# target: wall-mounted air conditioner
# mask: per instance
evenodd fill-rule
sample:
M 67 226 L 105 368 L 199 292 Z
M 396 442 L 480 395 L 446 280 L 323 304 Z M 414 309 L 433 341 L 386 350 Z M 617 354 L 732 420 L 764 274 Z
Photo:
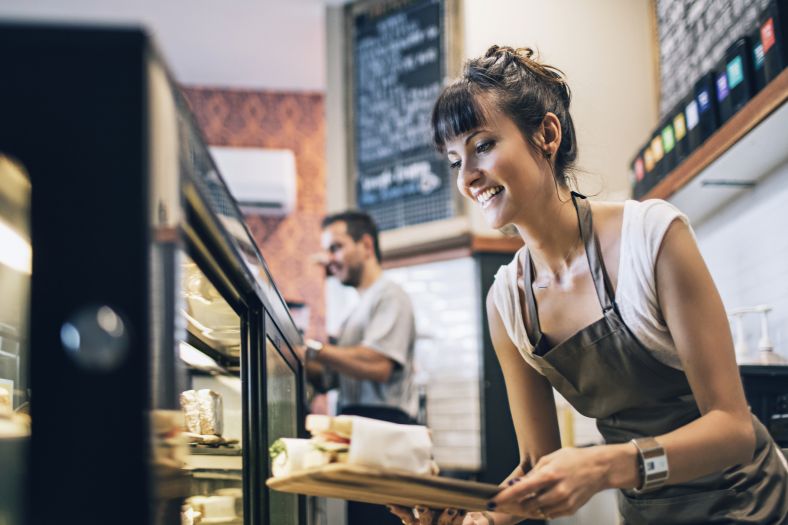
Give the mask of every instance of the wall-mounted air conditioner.
M 253 148 L 219 147 L 214 145 L 210 150 L 218 168 L 243 213 L 281 216 L 286 215 L 295 210 L 296 198 L 296 171 L 295 158 L 293 150 Z

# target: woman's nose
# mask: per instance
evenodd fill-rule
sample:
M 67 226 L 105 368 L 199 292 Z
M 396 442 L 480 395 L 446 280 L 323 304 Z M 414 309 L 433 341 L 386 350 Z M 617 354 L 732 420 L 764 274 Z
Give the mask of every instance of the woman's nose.
M 459 171 L 457 177 L 457 183 L 460 191 L 470 195 L 470 189 L 476 181 L 478 181 L 481 176 L 479 168 L 474 164 L 469 163 L 462 166 Z

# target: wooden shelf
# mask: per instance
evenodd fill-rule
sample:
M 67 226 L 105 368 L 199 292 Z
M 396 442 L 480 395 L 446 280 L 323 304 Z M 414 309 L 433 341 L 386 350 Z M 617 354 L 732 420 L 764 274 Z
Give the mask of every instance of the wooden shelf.
M 467 233 L 450 238 L 444 239 L 438 242 L 415 244 L 413 246 L 390 252 L 384 257 L 382 265 L 384 269 L 388 269 L 437 262 L 471 256 L 478 253 L 494 253 L 513 254 L 524 244 L 519 237 L 493 237 Z
M 694 179 L 739 142 L 763 121 L 782 106 L 788 97 L 788 69 L 786 69 L 774 79 L 721 127 L 705 142 L 646 194 L 640 200 L 655 198 L 668 199 Z M 779 140 L 785 141 L 785 137 L 774 137 L 774 147 L 781 147 Z

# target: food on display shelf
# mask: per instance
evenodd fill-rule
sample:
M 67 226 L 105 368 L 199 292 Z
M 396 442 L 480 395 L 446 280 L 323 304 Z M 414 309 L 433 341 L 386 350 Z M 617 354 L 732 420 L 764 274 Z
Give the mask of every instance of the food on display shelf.
M 426 427 L 417 425 L 403 425 L 356 416 L 340 416 L 308 415 L 306 421 L 306 428 L 312 435 L 311 439 L 280 438 L 273 443 L 269 450 L 272 461 L 272 473 L 274 477 L 281 477 L 303 470 L 322 466 L 332 463 L 348 463 L 373 467 L 402 470 L 420 474 L 437 474 L 437 467 L 432 458 L 432 445 L 429 431 Z
M 185 418 L 186 430 L 192 434 L 207 436 L 221 436 L 223 432 L 223 408 L 221 395 L 209 389 L 183 391 L 180 397 L 180 402 Z
M 201 523 L 218 522 L 224 520 L 232 520 L 236 518 L 236 502 L 234 496 L 193 496 L 185 500 L 185 508 L 187 509 L 184 514 L 189 513 L 190 508 L 192 519 L 194 519 L 195 514 L 199 514 L 198 521 L 193 523 Z
M 221 395 L 209 389 L 202 389 L 197 391 L 197 401 L 199 405 L 200 424 L 201 434 L 206 435 L 217 435 L 221 436 L 223 433 L 223 408 Z
M 186 390 L 180 394 L 180 403 L 185 419 L 185 427 L 189 433 L 200 434 L 200 422 L 199 405 L 197 402 L 197 395 L 195 390 Z
M 183 412 L 176 410 L 169 410 L 157 409 L 150 412 L 152 441 L 151 453 L 154 465 L 179 469 L 184 465 L 187 454 L 187 440 L 183 435 Z
M 12 400 L 11 393 L 4 387 L 0 387 L 0 439 L 5 438 L 15 438 L 26 437 L 30 435 L 31 420 L 28 414 L 20 410 L 14 411 L 12 405 Z
M 4 386 L 0 386 L 0 417 L 10 417 L 13 411 L 12 404 L 11 392 L 6 388 Z
M 202 514 L 196 510 L 188 504 L 184 504 L 182 508 L 181 515 L 181 525 L 200 525 L 201 523 Z

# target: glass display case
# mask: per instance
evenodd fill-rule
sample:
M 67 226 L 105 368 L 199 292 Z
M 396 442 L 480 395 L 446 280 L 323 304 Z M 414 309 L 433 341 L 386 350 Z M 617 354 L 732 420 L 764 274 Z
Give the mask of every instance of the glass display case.
M 88 28 L 0 23 L 0 47 L 5 50 L 0 100 L 0 388 L 0 524 L 44 524 L 297 524 L 306 522 L 305 498 L 269 492 L 264 483 L 270 472 L 268 448 L 277 438 L 303 436 L 303 372 L 292 348 L 301 341 L 290 314 L 171 77 L 146 33 L 137 28 Z

